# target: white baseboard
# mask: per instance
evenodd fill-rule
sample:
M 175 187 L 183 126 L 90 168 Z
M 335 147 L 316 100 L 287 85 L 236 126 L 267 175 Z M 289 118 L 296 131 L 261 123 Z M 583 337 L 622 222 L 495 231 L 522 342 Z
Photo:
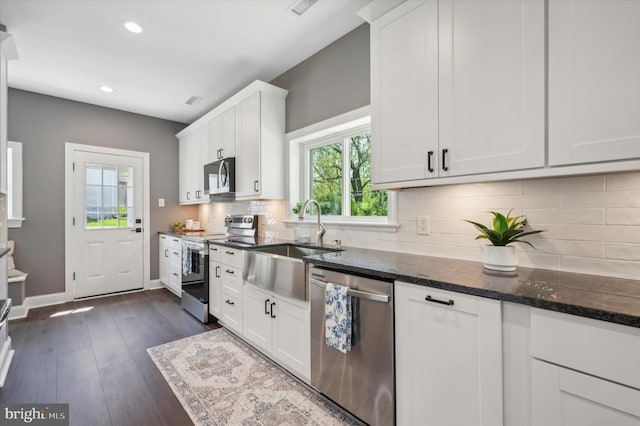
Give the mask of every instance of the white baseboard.
M 26 318 L 30 308 L 37 308 L 64 303 L 69 301 L 66 297 L 66 293 L 62 292 L 60 293 L 55 293 L 43 295 L 26 297 L 21 305 L 17 306 L 12 306 L 8 318 L 10 320 Z M 152 290 L 156 290 L 166 288 L 171 289 L 165 286 L 158 280 L 151 280 L 149 283 L 149 288 L 137 291 Z M 107 297 L 110 295 L 105 295 L 103 296 L 96 296 L 99 297 Z
M 159 289 L 164 287 L 164 286 L 159 279 L 154 279 L 156 280 L 150 280 L 149 283 L 147 290 L 154 290 Z
M 66 293 L 62 292 L 56 293 L 26 297 L 21 305 L 17 306 L 12 306 L 9 316 L 9 320 L 24 318 L 27 316 L 29 309 L 42 307 L 59 304 L 67 302 L 66 297 Z

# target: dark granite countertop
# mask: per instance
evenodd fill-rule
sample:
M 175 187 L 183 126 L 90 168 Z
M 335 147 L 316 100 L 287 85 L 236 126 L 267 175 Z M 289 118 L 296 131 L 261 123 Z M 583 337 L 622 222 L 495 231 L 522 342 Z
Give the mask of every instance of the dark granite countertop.
M 346 247 L 345 251 L 305 257 L 305 262 L 341 271 L 400 281 L 528 305 L 533 307 L 551 310 L 640 328 L 640 280 L 633 280 L 521 267 L 513 274 L 484 271 L 482 263 L 460 260 Z

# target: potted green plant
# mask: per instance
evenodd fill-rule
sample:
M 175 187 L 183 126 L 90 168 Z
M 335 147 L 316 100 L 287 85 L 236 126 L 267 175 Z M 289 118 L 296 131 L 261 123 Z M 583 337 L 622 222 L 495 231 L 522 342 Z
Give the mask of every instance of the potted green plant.
M 179 234 L 181 231 L 182 224 L 181 221 L 176 221 L 172 223 L 172 225 L 174 228 L 174 232 L 177 234 Z
M 476 227 L 480 232 L 476 239 L 488 239 L 492 244 L 483 246 L 483 262 L 486 269 L 501 271 L 515 271 L 517 264 L 517 257 L 515 247 L 508 244 L 519 242 L 526 244 L 534 248 L 533 244 L 528 241 L 522 239 L 523 237 L 543 232 L 543 230 L 525 230 L 528 221 L 524 215 L 518 216 L 511 216 L 511 209 L 506 216 L 498 212 L 490 211 L 493 216 L 492 229 L 482 224 L 469 220 L 465 220 Z

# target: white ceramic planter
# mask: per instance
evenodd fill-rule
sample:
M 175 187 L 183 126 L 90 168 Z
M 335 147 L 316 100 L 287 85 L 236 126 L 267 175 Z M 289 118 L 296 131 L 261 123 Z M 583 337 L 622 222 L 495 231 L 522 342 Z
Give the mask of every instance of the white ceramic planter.
M 500 246 L 486 245 L 482 247 L 483 259 L 483 264 L 486 269 L 500 271 L 515 271 L 517 266 L 517 259 L 516 248 L 513 246 Z

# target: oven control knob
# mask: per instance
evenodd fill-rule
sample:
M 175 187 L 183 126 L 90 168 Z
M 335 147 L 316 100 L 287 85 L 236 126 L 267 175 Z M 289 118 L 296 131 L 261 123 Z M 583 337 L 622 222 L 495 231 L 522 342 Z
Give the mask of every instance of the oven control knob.
M 254 218 L 249 217 L 245 217 L 244 220 L 245 223 L 252 223 L 253 219 Z

